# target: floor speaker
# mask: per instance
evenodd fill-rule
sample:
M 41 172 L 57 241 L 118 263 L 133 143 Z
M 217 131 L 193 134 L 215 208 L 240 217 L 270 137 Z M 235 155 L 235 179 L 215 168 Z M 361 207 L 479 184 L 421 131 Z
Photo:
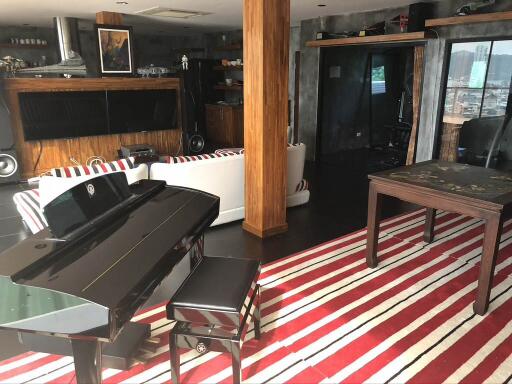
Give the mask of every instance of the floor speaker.
M 20 171 L 19 164 L 15 150 L 0 150 L 0 184 L 11 183 L 20 181 Z
M 201 134 L 193 132 L 189 132 L 191 133 L 187 133 L 185 142 L 186 147 L 185 149 L 188 154 L 194 155 L 201 154 L 203 151 L 205 146 L 205 142 L 204 138 Z
M 13 148 L 14 144 L 11 126 L 9 109 L 8 108 L 5 101 L 0 94 L 0 150 L 4 149 L 8 149 Z
M 10 120 L 10 113 L 4 99 L 0 95 L 0 184 L 16 182 L 20 181 L 20 171 L 19 162 L 16 153 L 13 149 L 14 144 Z

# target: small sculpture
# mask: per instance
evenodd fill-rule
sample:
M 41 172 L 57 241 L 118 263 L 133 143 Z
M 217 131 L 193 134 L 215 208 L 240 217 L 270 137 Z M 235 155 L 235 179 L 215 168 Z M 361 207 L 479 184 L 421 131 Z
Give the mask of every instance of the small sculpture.
M 184 71 L 188 70 L 188 57 L 185 55 L 183 55 L 182 58 L 182 68 Z

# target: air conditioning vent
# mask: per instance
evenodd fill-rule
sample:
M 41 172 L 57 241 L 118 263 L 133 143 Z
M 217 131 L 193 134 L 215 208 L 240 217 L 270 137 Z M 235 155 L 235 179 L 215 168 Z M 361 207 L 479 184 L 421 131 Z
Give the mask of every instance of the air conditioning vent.
M 164 17 L 171 18 L 186 19 L 195 17 L 204 16 L 212 13 L 205 12 L 185 10 L 181 10 L 168 8 L 158 7 L 153 7 L 148 9 L 136 12 L 136 14 L 152 16 Z

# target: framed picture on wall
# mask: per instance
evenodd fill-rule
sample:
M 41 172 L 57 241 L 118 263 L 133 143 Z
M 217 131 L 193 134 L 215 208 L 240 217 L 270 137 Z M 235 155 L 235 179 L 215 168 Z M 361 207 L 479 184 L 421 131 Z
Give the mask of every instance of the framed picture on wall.
M 110 25 L 96 24 L 95 29 L 97 40 L 99 68 L 99 74 L 106 76 L 125 76 L 134 74 L 133 52 L 132 35 L 132 28 L 126 26 Z

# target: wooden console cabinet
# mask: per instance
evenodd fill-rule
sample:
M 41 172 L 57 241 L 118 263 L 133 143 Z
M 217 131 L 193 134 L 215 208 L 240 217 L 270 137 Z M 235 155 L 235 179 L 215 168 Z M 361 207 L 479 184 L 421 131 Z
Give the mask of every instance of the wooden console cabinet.
M 103 156 L 108 162 L 117 159 L 117 151 L 122 145 L 137 144 L 149 144 L 154 146 L 159 153 L 168 154 L 175 154 L 179 150 L 182 133 L 181 108 L 180 96 L 181 92 L 180 80 L 176 78 L 146 79 L 138 78 L 74 78 L 70 79 L 56 78 L 21 78 L 3 80 L 3 86 L 9 106 L 16 150 L 21 161 L 22 178 L 27 178 L 46 172 L 55 167 L 74 165 L 72 159 L 83 165 L 90 156 Z M 178 129 L 147 132 L 112 134 L 108 135 L 34 141 L 26 141 L 24 137 L 18 94 L 22 92 L 49 92 L 56 91 L 63 92 L 117 90 L 161 90 L 174 88 L 177 92 Z
M 229 105 L 207 104 L 206 107 L 206 131 L 207 141 L 214 144 L 229 147 L 243 147 L 244 143 L 243 110 L 243 105 Z

